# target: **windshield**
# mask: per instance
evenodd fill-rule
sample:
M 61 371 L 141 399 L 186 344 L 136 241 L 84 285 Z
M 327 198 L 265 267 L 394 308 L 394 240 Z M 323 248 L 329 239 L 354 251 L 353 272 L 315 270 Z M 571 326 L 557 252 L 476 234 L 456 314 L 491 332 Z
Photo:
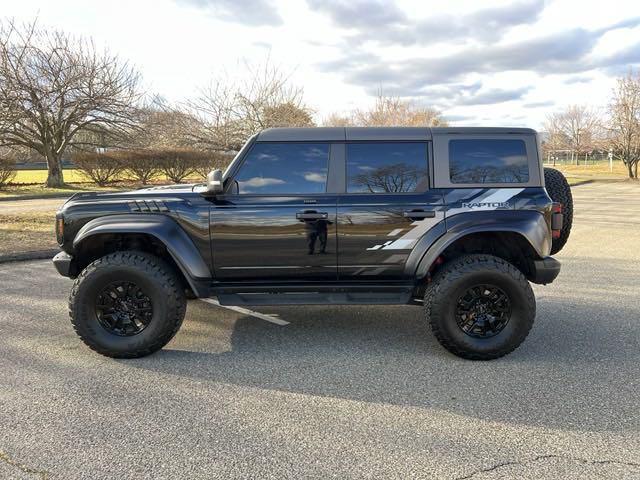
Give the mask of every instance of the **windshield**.
M 254 134 L 256 135 L 251 136 L 238 153 L 236 154 L 234 158 L 224 171 L 223 176 L 223 181 L 225 181 L 233 170 L 235 166 L 239 159 L 243 157 L 245 152 L 252 143 L 252 141 L 256 138 L 258 134 Z

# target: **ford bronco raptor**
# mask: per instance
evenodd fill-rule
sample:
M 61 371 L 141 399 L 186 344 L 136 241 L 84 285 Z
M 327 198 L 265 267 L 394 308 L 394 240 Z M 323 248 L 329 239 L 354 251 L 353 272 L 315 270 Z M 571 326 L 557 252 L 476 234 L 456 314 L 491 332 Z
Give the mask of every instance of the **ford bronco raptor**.
M 75 279 L 69 301 L 70 320 L 81 339 L 92 349 L 107 356 L 123 358 L 141 357 L 162 348 L 176 334 L 184 317 L 187 297 L 216 297 L 221 305 L 360 304 L 421 304 L 434 335 L 447 350 L 466 359 L 485 360 L 503 356 L 518 347 L 531 329 L 536 309 L 531 283 L 548 284 L 557 277 L 561 264 L 551 257 L 567 242 L 572 222 L 572 196 L 567 182 L 559 171 L 543 168 L 537 134 L 534 130 L 515 128 L 284 128 L 266 130 L 250 138 L 225 171 L 211 171 L 205 184 L 147 188 L 123 193 L 79 193 L 70 198 L 56 214 L 56 235 L 62 251 L 52 260 L 60 274 Z

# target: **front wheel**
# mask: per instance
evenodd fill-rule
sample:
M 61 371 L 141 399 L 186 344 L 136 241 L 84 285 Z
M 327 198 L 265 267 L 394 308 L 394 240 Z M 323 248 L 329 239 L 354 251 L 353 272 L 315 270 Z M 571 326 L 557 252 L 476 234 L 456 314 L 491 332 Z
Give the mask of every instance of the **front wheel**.
M 178 330 L 185 315 L 186 299 L 181 283 L 172 268 L 157 257 L 142 252 L 122 251 L 101 257 L 86 267 L 74 282 L 69 301 L 69 312 L 73 326 L 80 338 L 92 349 L 106 356 L 117 358 L 133 358 L 145 356 L 158 350 L 168 343 Z
M 518 347 L 528 335 L 534 321 L 536 308 L 534 294 L 527 280 L 518 269 L 503 259 L 494 256 L 473 254 L 460 257 L 444 265 L 426 289 L 424 302 L 427 319 L 435 336 L 442 346 L 459 357 L 474 360 L 490 360 L 506 355 Z

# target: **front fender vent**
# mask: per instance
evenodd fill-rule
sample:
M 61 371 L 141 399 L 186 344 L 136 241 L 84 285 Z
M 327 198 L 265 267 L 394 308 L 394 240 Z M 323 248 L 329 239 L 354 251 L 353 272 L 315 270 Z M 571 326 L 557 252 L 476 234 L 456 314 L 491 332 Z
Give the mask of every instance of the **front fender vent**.
M 136 200 L 134 201 L 129 201 L 128 203 L 129 207 L 132 212 L 169 212 L 169 209 L 163 201 L 151 200 Z

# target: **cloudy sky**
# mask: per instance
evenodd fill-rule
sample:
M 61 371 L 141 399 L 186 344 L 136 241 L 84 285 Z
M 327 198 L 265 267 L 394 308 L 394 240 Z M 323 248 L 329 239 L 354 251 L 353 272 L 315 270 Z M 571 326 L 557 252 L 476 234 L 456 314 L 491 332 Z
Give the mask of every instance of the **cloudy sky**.
M 640 8 L 637 1 L 609 0 L 523 0 L 519 1 L 429 0 L 121 0 L 100 1 L 90 0 L 0 0 L 2 15 L 25 21 L 37 15 L 41 24 L 91 37 L 136 65 L 143 75 L 148 89 L 176 102 L 186 99 L 215 77 L 240 78 L 247 63 L 260 64 L 267 58 L 291 74 L 292 82 L 304 87 L 306 101 L 313 107 L 319 122 L 331 112 L 344 112 L 369 105 L 378 90 L 439 108 L 454 125 L 499 125 L 540 127 L 548 113 L 573 103 L 588 103 L 604 108 L 616 78 L 633 66 L 640 66 Z

